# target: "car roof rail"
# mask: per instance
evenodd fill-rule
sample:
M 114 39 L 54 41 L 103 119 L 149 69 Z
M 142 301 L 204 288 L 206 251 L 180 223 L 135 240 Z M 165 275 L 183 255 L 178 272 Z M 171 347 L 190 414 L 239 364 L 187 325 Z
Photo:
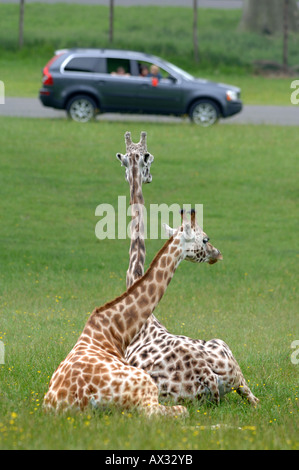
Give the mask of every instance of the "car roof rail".
M 69 49 L 58 49 L 60 50 L 55 50 L 55 55 L 60 55 L 65 53 L 69 51 Z

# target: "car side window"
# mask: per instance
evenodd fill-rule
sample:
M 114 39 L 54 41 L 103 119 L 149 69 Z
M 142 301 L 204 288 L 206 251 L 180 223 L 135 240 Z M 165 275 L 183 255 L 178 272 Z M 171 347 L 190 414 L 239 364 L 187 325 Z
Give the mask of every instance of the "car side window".
M 66 71 L 82 72 L 89 73 L 105 73 L 106 69 L 105 64 L 105 59 L 100 59 L 96 57 L 74 57 L 67 63 L 64 69 Z
M 130 76 L 132 72 L 131 71 L 131 65 L 130 60 L 115 58 L 107 58 L 107 73 L 109 74 L 126 76 Z
M 174 80 L 174 77 L 173 77 L 165 70 L 153 63 L 142 61 L 138 61 L 139 76 L 145 78 L 150 78 L 155 76 L 156 75 L 157 76 L 159 80 L 163 80 L 164 82 L 164 79 Z

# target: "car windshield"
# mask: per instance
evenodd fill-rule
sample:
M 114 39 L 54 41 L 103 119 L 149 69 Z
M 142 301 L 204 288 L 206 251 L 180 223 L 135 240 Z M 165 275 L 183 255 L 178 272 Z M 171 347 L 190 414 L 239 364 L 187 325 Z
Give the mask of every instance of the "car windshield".
M 190 74 L 182 69 L 173 64 L 169 62 L 164 61 L 165 64 L 169 67 L 175 72 L 181 75 L 187 80 L 194 80 L 194 77 Z

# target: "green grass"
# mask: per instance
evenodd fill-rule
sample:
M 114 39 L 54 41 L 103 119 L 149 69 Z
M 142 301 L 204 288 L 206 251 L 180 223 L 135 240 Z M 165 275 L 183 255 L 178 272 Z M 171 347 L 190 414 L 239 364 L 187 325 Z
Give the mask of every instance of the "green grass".
M 67 47 L 110 47 L 139 50 L 158 55 L 177 64 L 196 76 L 235 84 L 242 87 L 244 103 L 249 104 L 263 104 L 290 105 L 290 78 L 265 78 L 253 75 L 253 60 L 269 60 L 282 63 L 282 40 L 280 36 L 264 37 L 239 31 L 238 27 L 242 10 L 227 10 L 199 9 L 199 33 L 200 65 L 195 65 L 193 58 L 192 31 L 192 8 L 129 7 L 116 6 L 115 11 L 115 37 L 112 46 L 108 41 L 108 8 L 104 6 L 51 4 L 26 4 L 25 17 L 25 48 L 20 52 L 17 47 L 18 35 L 18 5 L 10 5 L 2 4 L 0 8 L 0 79 L 6 83 L 6 96 L 37 96 L 41 81 L 41 70 L 53 55 L 54 50 Z M 289 46 L 289 62 L 291 66 L 299 65 L 297 51 L 298 35 L 290 35 Z
M 1 118 L 0 193 L 1 206 L 0 297 L 0 339 L 5 345 L 5 364 L 0 366 L 0 449 L 298 449 L 298 365 L 291 363 L 292 342 L 298 339 L 298 275 L 297 216 L 298 132 L 296 127 L 218 126 L 203 130 L 189 124 L 96 123 L 81 125 L 65 120 L 40 120 Z M 253 392 L 261 401 L 260 407 L 254 410 L 232 392 L 217 407 L 196 403 L 188 403 L 190 417 L 184 420 L 158 419 L 147 421 L 136 413 L 111 410 L 60 415 L 44 415 L 41 406 L 52 373 L 75 343 L 91 310 L 124 292 L 130 240 L 98 240 L 95 236 L 95 207 L 104 202 L 117 207 L 117 195 L 129 195 L 123 171 L 115 157 L 116 152 L 124 152 L 124 132 L 130 129 L 134 141 L 138 141 L 141 129 L 148 132 L 148 149 L 156 156 L 152 167 L 153 183 L 144 187 L 146 207 L 153 203 L 204 203 L 204 228 L 213 243 L 223 253 L 224 261 L 213 266 L 200 266 L 185 262 L 181 264 L 156 311 L 156 316 L 174 333 L 204 339 L 221 338 L 229 344 Z M 147 240 L 146 267 L 162 244 L 163 240 Z

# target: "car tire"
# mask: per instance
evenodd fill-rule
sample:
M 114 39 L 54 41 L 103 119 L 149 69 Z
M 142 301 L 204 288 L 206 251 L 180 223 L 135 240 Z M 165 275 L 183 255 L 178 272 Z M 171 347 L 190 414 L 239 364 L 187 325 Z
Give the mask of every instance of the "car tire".
M 98 108 L 95 102 L 92 98 L 87 95 L 77 95 L 72 98 L 68 101 L 66 109 L 69 118 L 77 122 L 85 123 L 90 121 L 94 119 L 97 113 Z
M 191 107 L 189 113 L 190 119 L 196 124 L 205 127 L 211 126 L 217 122 L 220 116 L 220 110 L 218 105 L 214 101 L 206 99 L 202 99 L 195 102 Z

